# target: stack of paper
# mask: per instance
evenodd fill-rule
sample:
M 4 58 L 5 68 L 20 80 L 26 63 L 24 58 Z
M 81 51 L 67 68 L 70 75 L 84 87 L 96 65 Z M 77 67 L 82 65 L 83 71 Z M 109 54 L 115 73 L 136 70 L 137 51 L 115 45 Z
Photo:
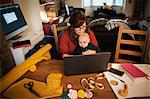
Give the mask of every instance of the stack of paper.
M 108 81 L 108 83 L 109 83 L 117 98 L 121 99 L 125 98 L 140 97 L 150 97 L 150 80 L 146 79 L 144 76 L 142 80 L 138 78 L 136 78 L 140 80 L 137 80 L 133 81 L 128 75 L 125 71 L 125 74 L 122 76 L 120 76 L 113 74 L 113 76 L 109 75 L 109 72 L 104 72 L 105 76 Z M 138 68 L 142 71 L 149 76 L 150 76 L 150 64 L 134 64 L 134 66 L 136 66 Z M 118 78 L 124 81 L 125 81 L 125 82 L 128 86 L 128 93 L 126 97 L 123 97 L 119 95 L 119 90 L 124 89 L 124 83 L 123 83 L 119 80 L 115 78 Z M 122 68 L 121 64 L 117 64 L 113 63 L 111 67 L 117 69 L 123 70 L 123 66 Z M 114 80 L 118 82 L 118 85 L 115 86 L 110 83 L 111 80 Z M 150 77 L 148 78 L 150 79 Z M 113 77 L 114 76 L 116 77 Z

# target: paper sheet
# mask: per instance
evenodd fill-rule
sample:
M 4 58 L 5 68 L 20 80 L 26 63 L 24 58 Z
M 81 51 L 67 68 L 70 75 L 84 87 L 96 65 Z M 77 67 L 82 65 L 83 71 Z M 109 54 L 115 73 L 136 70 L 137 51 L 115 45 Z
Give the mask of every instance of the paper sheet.
M 111 87 L 115 94 L 118 98 L 124 98 L 139 97 L 147 97 L 149 96 L 150 98 L 150 80 L 147 80 L 146 78 L 143 78 L 139 80 L 136 80 L 134 81 L 129 78 L 126 73 L 121 77 L 111 73 L 111 74 L 120 79 L 124 81 L 125 81 L 125 82 L 128 86 L 129 87 L 128 90 L 128 95 L 125 97 L 120 96 L 118 92 L 120 89 L 124 89 L 124 83 L 123 83 L 119 80 L 108 74 L 111 72 L 106 72 L 104 73 L 106 77 L 106 79 L 107 79 Z M 136 64 L 134 65 L 138 67 L 142 70 L 149 76 L 149 79 L 150 79 L 150 65 L 146 64 L 140 64 L 136 65 Z M 119 85 L 115 86 L 111 84 L 110 84 L 110 80 L 115 80 L 119 83 L 117 84 Z M 119 66 L 121 64 L 112 64 L 112 68 L 120 69 Z
M 10 48 L 14 59 L 16 65 L 18 65 L 24 61 L 25 59 L 22 48 L 18 48 L 14 49 L 12 47 Z

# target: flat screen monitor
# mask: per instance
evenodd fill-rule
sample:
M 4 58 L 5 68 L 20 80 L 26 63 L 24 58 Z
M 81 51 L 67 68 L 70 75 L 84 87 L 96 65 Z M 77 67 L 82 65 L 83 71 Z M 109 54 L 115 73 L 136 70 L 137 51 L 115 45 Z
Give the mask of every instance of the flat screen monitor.
M 5 35 L 6 39 L 7 40 L 17 35 L 22 32 L 28 28 L 27 25 L 27 24 L 24 17 L 22 13 L 19 5 L 17 4 L 13 5 L 11 5 L 3 7 L 0 8 L 0 19 L 4 35 Z

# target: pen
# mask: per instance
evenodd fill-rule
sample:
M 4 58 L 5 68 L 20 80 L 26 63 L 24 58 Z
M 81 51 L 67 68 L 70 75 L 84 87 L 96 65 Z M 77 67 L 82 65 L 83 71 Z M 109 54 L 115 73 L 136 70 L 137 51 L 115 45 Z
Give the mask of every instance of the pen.
M 108 74 L 117 79 L 124 83 L 126 82 L 122 80 L 113 75 L 109 73 Z

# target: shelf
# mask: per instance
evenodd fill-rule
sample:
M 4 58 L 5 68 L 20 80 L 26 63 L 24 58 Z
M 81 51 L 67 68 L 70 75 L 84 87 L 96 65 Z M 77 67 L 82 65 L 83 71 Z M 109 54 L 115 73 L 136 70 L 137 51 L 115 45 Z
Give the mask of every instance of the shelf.
M 44 6 L 50 4 L 55 4 L 55 2 L 53 0 L 52 2 L 44 3 L 45 4 L 40 4 L 40 6 Z

